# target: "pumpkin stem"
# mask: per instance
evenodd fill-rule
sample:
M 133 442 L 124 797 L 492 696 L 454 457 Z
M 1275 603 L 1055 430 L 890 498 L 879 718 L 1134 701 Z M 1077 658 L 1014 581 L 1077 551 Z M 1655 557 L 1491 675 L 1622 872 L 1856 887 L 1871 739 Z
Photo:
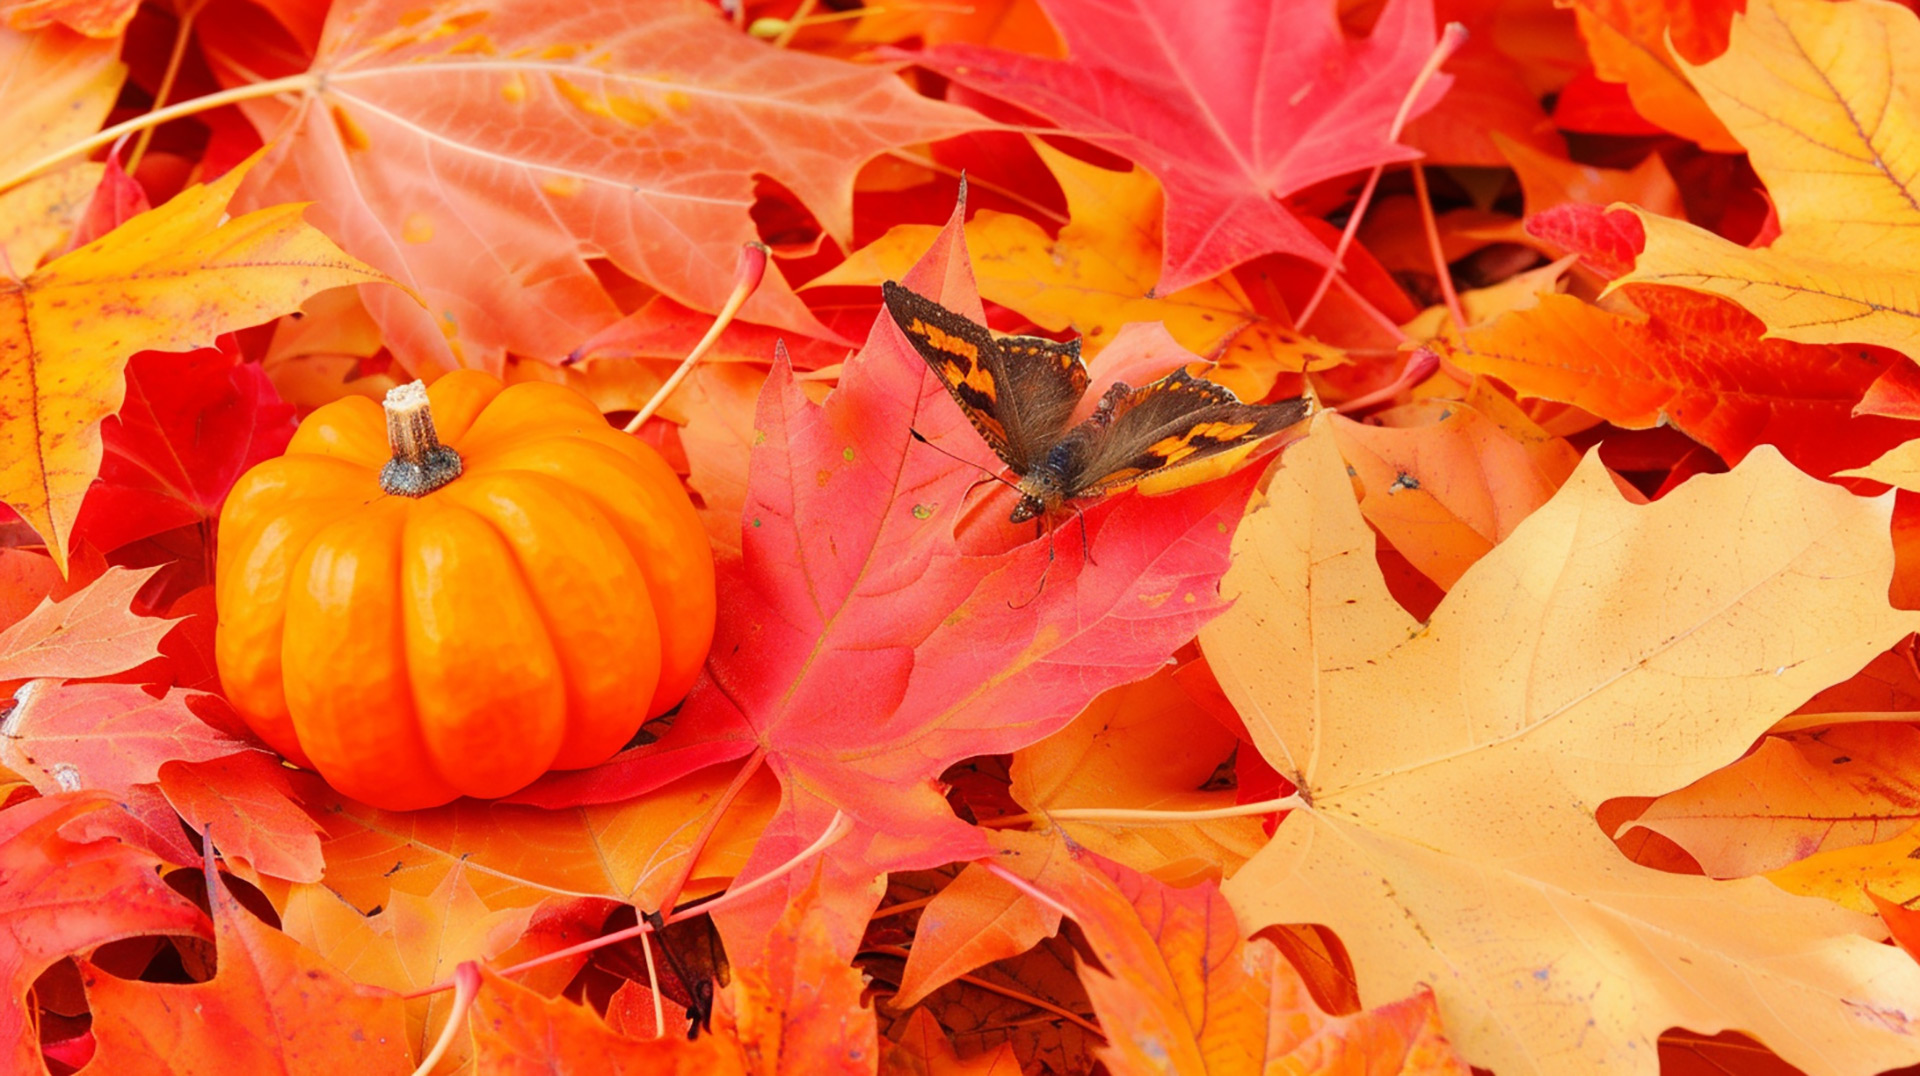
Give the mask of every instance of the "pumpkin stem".
M 423 383 L 417 380 L 389 390 L 383 404 L 393 458 L 382 468 L 379 481 L 384 492 L 398 496 L 421 497 L 449 483 L 462 474 L 462 461 L 454 450 L 440 443 L 436 433 L 427 392 Z

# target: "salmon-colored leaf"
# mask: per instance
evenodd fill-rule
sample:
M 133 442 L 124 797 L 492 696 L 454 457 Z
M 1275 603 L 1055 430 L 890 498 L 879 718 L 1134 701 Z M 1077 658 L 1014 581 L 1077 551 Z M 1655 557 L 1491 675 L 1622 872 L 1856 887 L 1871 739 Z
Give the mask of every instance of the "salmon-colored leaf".
M 482 968 L 482 986 L 474 1004 L 471 1020 L 474 1073 L 478 1076 L 729 1076 L 744 1073 L 739 1053 L 723 1040 L 709 1034 L 692 1040 L 671 1037 L 645 1040 L 618 1035 L 588 1009 L 564 998 L 548 998 Z
M 416 372 L 461 365 L 499 368 L 505 350 L 557 362 L 620 313 L 585 259 L 601 256 L 688 306 L 716 311 L 730 292 L 740 244 L 758 238 L 750 216 L 756 172 L 780 182 L 842 242 L 850 240 L 853 178 L 864 161 L 894 147 L 947 137 L 985 123 L 971 112 L 914 95 L 890 70 L 773 48 L 734 31 L 711 5 L 692 0 L 591 6 L 561 20 L 539 0 L 421 8 L 412 0 L 344 0 L 332 9 L 307 94 L 296 107 L 261 101 L 247 107 L 264 138 L 285 130 L 285 148 L 261 169 L 250 203 L 316 198 L 313 220 L 350 250 L 421 293 L 425 310 L 397 293 L 367 297 L 389 347 Z M 744 309 L 745 318 L 814 335 L 827 334 L 773 271 Z M 226 60 L 243 72 L 247 56 Z
M 1361 488 L 1361 511 L 1399 553 L 1443 589 L 1451 587 L 1472 564 L 1510 534 L 1533 511 L 1546 502 L 1573 471 L 1580 456 L 1566 441 L 1545 433 L 1508 400 L 1481 381 L 1464 401 L 1427 399 L 1373 417 L 1378 426 L 1337 419 L 1330 427 Z
M 42 679 L 30 683 L 17 694 L 15 704 L 0 726 L 0 756 L 45 791 L 95 789 L 122 795 L 132 785 L 157 783 L 161 767 L 169 761 L 204 761 L 258 748 L 221 730 L 194 711 L 196 706 L 211 711 L 227 705 L 218 696 L 175 689 L 158 699 L 133 684 L 65 684 Z
M 57 23 L 92 38 L 117 39 L 125 30 L 139 5 L 137 0 L 16 0 L 0 9 L 0 17 L 8 26 L 18 30 L 33 30 Z
M 135 596 L 159 569 L 134 570 L 110 567 L 102 576 L 78 592 L 62 600 L 43 599 L 38 607 L 0 634 L 0 681 L 45 677 L 79 679 L 104 677 L 131 669 L 161 655 L 158 644 L 175 626 L 176 621 L 135 615 L 129 608 Z
M 201 832 L 210 827 L 221 835 L 220 851 L 230 862 L 238 858 L 258 872 L 295 882 L 317 882 L 324 872 L 317 825 L 293 800 L 293 789 L 285 768 L 273 757 L 260 751 L 245 751 L 204 760 L 175 760 L 164 763 L 159 770 L 160 789 L 192 831 Z

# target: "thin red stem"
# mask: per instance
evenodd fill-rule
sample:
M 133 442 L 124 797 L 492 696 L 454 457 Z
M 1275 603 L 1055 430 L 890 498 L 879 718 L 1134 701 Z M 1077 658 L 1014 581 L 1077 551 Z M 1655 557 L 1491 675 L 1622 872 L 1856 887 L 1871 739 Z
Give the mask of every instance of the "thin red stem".
M 1367 394 L 1345 402 L 1335 409 L 1340 413 L 1350 415 L 1389 401 L 1401 393 L 1423 382 L 1439 368 L 1440 363 L 1439 356 L 1429 348 L 1422 347 L 1416 349 L 1409 357 L 1400 374 L 1393 383 Z
M 1445 255 L 1430 196 L 1423 165 L 1416 160 L 1411 169 L 1416 198 L 1420 211 L 1430 254 L 1445 303 L 1457 330 L 1465 331 L 1467 324 Z
M 1384 171 L 1384 162 L 1372 170 L 1323 275 L 1296 322 L 1296 327 L 1303 329 L 1317 311 L 1335 276 L 1341 271 L 1344 258 L 1352 244 Z M 1448 24 L 1405 96 L 1388 131 L 1388 141 L 1397 141 L 1411 113 L 1412 108 L 1429 81 L 1467 38 L 1467 29 L 1458 22 Z
M 710 813 L 687 853 L 686 860 L 674 881 L 664 892 L 658 905 L 663 923 L 673 921 L 675 906 L 696 868 L 699 856 L 716 831 L 722 817 L 766 759 L 763 746 L 749 756 Z
M 481 986 L 481 977 L 478 963 L 468 960 L 458 966 L 453 982 L 455 997 L 440 1036 L 430 1051 L 411 1076 L 429 1076 L 450 1048 L 463 1028 L 468 1014 Z
M 736 883 L 724 893 L 683 913 L 682 918 L 709 914 L 739 901 L 770 884 L 845 837 L 853 826 L 843 813 L 837 812 L 828 827 L 817 840 L 784 863 L 746 883 Z M 503 977 L 519 974 L 540 966 L 587 953 L 651 932 L 655 928 L 644 919 L 633 927 L 606 935 L 511 966 L 495 973 Z M 454 981 L 444 981 L 401 996 L 411 999 L 442 992 L 456 985 Z
M 770 250 L 763 244 L 756 241 L 744 244 L 736 272 L 735 288 L 723 305 L 710 328 L 661 387 L 624 428 L 625 433 L 636 433 L 688 376 L 699 360 L 713 347 L 740 309 L 757 288 L 764 277 Z

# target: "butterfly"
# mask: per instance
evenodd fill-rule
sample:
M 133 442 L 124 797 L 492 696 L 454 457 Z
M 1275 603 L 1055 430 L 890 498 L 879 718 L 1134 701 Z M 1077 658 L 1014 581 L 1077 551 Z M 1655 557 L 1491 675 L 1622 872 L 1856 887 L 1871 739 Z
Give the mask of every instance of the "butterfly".
M 1270 405 L 1243 404 L 1231 390 L 1180 369 L 1140 389 L 1116 382 L 1100 399 L 1093 414 L 1076 425 L 1069 422 L 1090 381 L 1077 339 L 1063 343 L 1035 337 L 994 337 L 986 327 L 896 283 L 885 282 L 882 297 L 892 317 L 989 446 L 1018 478 L 1019 501 L 1009 517 L 1015 524 L 1051 512 L 1071 500 L 1104 495 L 1168 470 L 1203 460 L 1286 429 L 1308 416 L 1312 404 L 1304 397 Z

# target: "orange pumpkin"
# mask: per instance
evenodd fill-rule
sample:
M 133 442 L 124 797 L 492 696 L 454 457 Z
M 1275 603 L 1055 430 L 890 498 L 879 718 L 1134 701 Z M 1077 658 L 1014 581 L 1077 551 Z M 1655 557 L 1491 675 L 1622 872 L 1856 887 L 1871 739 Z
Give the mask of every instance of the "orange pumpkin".
M 458 371 L 423 391 L 417 383 L 390 392 L 385 408 L 357 396 L 327 404 L 304 420 L 285 454 L 251 469 L 232 489 L 219 523 L 217 665 L 228 697 L 257 733 L 284 756 L 318 771 L 341 792 L 378 807 L 413 810 L 462 796 L 499 797 L 519 790 L 548 770 L 590 767 L 616 753 L 648 718 L 668 710 L 693 685 L 711 642 L 715 617 L 714 569 L 708 540 L 677 476 L 651 447 L 610 427 L 588 399 L 564 385 L 530 382 L 509 387 L 479 371 Z

